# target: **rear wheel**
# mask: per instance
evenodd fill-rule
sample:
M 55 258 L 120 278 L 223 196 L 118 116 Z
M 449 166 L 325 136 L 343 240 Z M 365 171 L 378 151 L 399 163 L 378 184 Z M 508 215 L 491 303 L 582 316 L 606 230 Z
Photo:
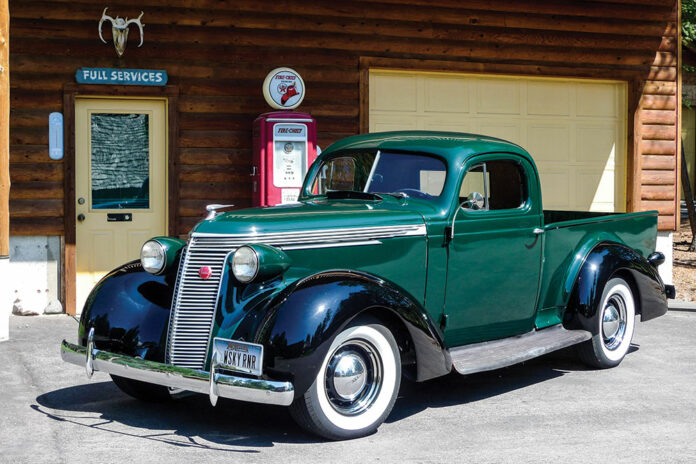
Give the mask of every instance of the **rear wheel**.
M 117 376 L 115 375 L 111 375 L 112 380 L 120 390 L 130 396 L 139 400 L 151 402 L 161 402 L 170 400 L 171 396 L 167 387 L 162 386 L 140 381 Z
M 362 325 L 353 325 L 337 335 L 325 357 L 313 384 L 304 395 L 296 400 L 290 407 L 291 414 L 298 424 L 309 431 L 329 439 L 338 440 L 355 438 L 367 435 L 376 430 L 391 412 L 399 390 L 401 377 L 401 362 L 397 344 L 391 332 L 381 324 L 364 321 Z
M 595 335 L 588 341 L 578 345 L 578 351 L 581 359 L 590 366 L 600 368 L 607 368 L 617 366 L 624 358 L 630 346 L 634 331 L 635 319 L 635 301 L 629 285 L 624 279 L 616 277 L 609 280 L 606 285 L 595 317 L 597 326 Z

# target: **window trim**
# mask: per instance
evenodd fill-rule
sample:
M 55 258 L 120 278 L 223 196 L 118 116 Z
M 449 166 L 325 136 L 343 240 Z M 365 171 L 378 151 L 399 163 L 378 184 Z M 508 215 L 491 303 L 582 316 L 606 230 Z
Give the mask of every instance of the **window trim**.
M 500 152 L 482 154 L 471 158 L 464 162 L 464 165 L 456 188 L 455 221 L 460 220 L 467 217 L 472 218 L 484 216 L 486 217 L 501 216 L 518 216 L 530 213 L 534 207 L 532 196 L 532 189 L 530 173 L 536 177 L 536 172 L 533 166 L 533 163 L 518 155 L 519 154 Z M 490 210 L 487 197 L 485 198 L 486 204 L 484 209 L 476 210 L 461 208 L 460 207 L 459 193 L 466 174 L 475 167 L 493 161 L 508 161 L 517 164 L 523 175 L 526 183 L 526 199 L 518 208 L 498 209 Z M 487 188 L 488 181 L 484 178 L 484 184 Z M 538 195 L 541 195 L 540 190 Z

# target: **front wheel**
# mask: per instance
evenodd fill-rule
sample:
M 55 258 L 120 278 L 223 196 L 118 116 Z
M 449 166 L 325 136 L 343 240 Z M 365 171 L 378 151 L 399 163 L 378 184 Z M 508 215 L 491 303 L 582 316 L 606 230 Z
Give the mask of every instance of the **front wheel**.
M 399 391 L 401 376 L 401 363 L 397 344 L 391 332 L 380 323 L 364 323 L 363 325 L 355 324 L 338 334 L 331 345 L 312 385 L 304 395 L 295 400 L 290 407 L 290 413 L 298 424 L 309 431 L 329 439 L 338 440 L 362 437 L 375 431 L 391 412 Z
M 578 351 L 581 359 L 590 366 L 600 368 L 607 368 L 617 366 L 624 358 L 630 346 L 634 331 L 635 319 L 635 301 L 629 285 L 624 279 L 616 277 L 609 280 L 606 285 L 594 319 L 597 325 L 595 334 L 590 340 L 578 345 Z

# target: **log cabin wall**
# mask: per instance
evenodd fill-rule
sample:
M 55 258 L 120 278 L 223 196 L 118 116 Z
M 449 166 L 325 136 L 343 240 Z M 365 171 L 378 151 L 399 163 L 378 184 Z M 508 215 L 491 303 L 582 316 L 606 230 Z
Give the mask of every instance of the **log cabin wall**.
M 629 82 L 628 210 L 658 209 L 662 231 L 675 229 L 678 129 L 678 8 L 675 0 L 622 0 L 585 2 L 562 0 L 468 0 L 397 0 L 334 2 L 179 0 L 122 0 L 110 8 L 109 14 L 135 18 L 144 10 L 145 44 L 139 49 L 137 33 L 133 30 L 123 58 L 116 58 L 108 26 L 103 29 L 109 44 L 100 43 L 96 26 L 106 3 L 82 0 L 11 0 L 11 233 L 15 235 L 64 235 L 65 229 L 64 204 L 64 161 L 51 161 L 48 156 L 48 113 L 63 110 L 63 91 L 81 66 L 166 69 L 170 84 L 178 87 L 178 177 L 174 182 L 178 190 L 170 205 L 179 214 L 173 235 L 185 234 L 203 214 L 205 204 L 231 202 L 239 206 L 250 206 L 251 123 L 258 114 L 269 111 L 261 94 L 261 84 L 268 71 L 278 66 L 291 66 L 301 73 L 309 90 L 300 110 L 310 112 L 318 121 L 320 147 L 361 131 L 361 99 L 361 71 L 371 58 L 386 59 L 423 69 L 451 69 L 533 75 L 619 79 Z

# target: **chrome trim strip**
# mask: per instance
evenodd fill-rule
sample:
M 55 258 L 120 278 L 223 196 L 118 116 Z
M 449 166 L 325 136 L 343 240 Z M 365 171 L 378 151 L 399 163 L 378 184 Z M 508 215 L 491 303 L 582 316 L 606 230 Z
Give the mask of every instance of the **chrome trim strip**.
M 242 377 L 215 372 L 213 376 L 206 371 L 175 366 L 113 353 L 92 348 L 89 352 L 86 347 L 72 344 L 64 340 L 61 346 L 61 356 L 63 361 L 85 367 L 87 358 L 91 358 L 94 370 L 132 379 L 178 389 L 210 395 L 211 390 L 221 397 L 244 401 L 276 405 L 289 406 L 294 399 L 294 385 L 290 382 L 275 381 Z
M 279 248 L 284 251 L 292 250 L 311 249 L 329 248 L 340 247 L 364 246 L 373 245 L 379 245 L 383 243 L 378 240 L 367 240 L 365 241 L 342 242 L 332 243 L 300 245 L 279 246 Z
M 411 224 L 413 225 L 367 227 L 339 229 L 319 229 L 289 232 L 246 234 L 224 234 L 196 232 L 192 234 L 192 238 L 198 238 L 204 241 L 215 238 L 222 239 L 223 243 L 217 245 L 217 247 L 237 244 L 240 246 L 246 243 L 262 243 L 279 246 L 295 244 L 347 241 L 379 239 L 412 236 L 426 236 L 426 228 L 424 224 Z M 217 248 L 208 248 L 212 251 Z

